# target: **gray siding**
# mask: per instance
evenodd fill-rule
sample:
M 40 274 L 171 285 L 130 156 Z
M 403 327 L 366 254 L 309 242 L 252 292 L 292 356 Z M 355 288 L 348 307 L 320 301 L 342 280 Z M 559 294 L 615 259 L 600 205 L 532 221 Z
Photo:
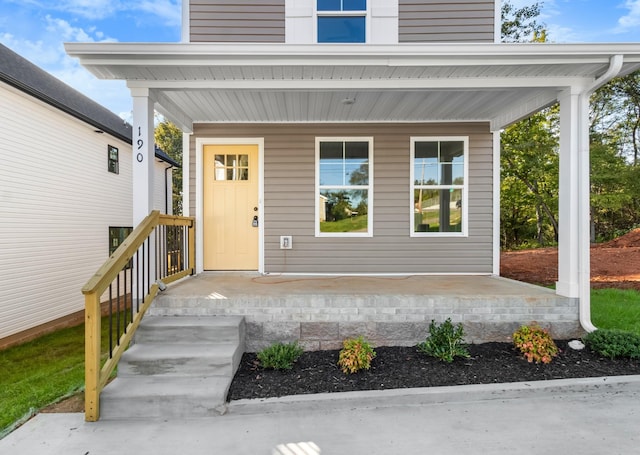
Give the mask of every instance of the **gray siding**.
M 486 0 L 459 0 L 453 1 L 431 0 L 399 0 L 399 42 L 494 42 L 495 2 Z
M 285 0 L 193 0 L 189 2 L 190 26 L 190 42 L 262 42 L 285 43 Z
M 487 123 L 449 124 L 300 124 L 223 125 L 205 124 L 195 125 L 190 148 L 191 170 L 190 181 L 191 213 L 195 213 L 195 141 L 197 137 L 263 137 L 265 146 L 264 169 L 265 188 L 263 217 L 265 229 L 265 272 L 317 273 L 492 273 L 492 137 Z M 374 136 L 374 171 L 373 238 L 315 238 L 315 140 L 316 136 Z M 459 237 L 419 238 L 410 236 L 410 136 L 469 136 L 469 237 Z M 292 235 L 294 248 L 290 250 L 279 250 L 280 235 Z

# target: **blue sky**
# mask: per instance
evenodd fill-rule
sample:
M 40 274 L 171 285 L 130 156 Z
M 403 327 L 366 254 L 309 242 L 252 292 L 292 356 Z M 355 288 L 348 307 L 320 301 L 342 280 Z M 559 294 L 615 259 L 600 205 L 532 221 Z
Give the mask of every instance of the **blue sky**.
M 130 121 L 131 103 L 128 89 L 122 81 L 99 81 L 64 53 L 63 42 L 179 42 L 181 33 L 181 0 L 0 0 L 0 42 L 78 90 Z M 547 24 L 549 41 L 566 43 L 577 42 L 640 42 L 640 0 L 544 0 L 540 20 Z M 535 3 L 530 0 L 512 0 L 512 4 L 519 7 Z

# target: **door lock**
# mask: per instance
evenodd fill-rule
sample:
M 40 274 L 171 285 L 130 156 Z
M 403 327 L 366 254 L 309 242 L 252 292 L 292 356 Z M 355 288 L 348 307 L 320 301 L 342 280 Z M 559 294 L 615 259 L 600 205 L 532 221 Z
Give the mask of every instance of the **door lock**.
M 254 216 L 252 222 L 252 227 L 258 227 L 259 223 L 258 222 L 258 216 Z

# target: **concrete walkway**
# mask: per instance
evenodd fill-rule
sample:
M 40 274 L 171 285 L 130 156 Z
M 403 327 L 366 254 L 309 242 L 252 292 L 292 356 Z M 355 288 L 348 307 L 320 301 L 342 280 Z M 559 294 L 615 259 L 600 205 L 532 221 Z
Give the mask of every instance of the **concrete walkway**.
M 313 395 L 263 400 L 248 400 L 231 403 L 225 415 L 213 418 L 172 421 L 103 421 L 86 424 L 82 414 L 40 414 L 0 442 L 0 455 L 132 455 L 299 454 L 307 455 L 350 454 L 541 454 L 638 454 L 640 445 L 640 376 L 619 377 L 504 384 Z

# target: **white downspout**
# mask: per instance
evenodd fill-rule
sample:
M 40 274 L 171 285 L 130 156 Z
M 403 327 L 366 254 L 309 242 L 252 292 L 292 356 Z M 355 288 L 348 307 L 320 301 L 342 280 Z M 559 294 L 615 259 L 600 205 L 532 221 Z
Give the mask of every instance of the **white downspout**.
M 598 329 L 591 323 L 590 290 L 590 191 L 590 160 L 589 121 L 589 109 L 590 97 L 592 93 L 618 75 L 621 71 L 624 59 L 623 55 L 615 55 L 610 60 L 609 69 L 579 94 L 579 120 L 580 124 L 579 131 L 580 136 L 579 181 L 579 191 L 580 195 L 578 211 L 579 215 L 579 259 L 578 263 L 579 271 L 579 318 L 582 328 L 589 333 Z

